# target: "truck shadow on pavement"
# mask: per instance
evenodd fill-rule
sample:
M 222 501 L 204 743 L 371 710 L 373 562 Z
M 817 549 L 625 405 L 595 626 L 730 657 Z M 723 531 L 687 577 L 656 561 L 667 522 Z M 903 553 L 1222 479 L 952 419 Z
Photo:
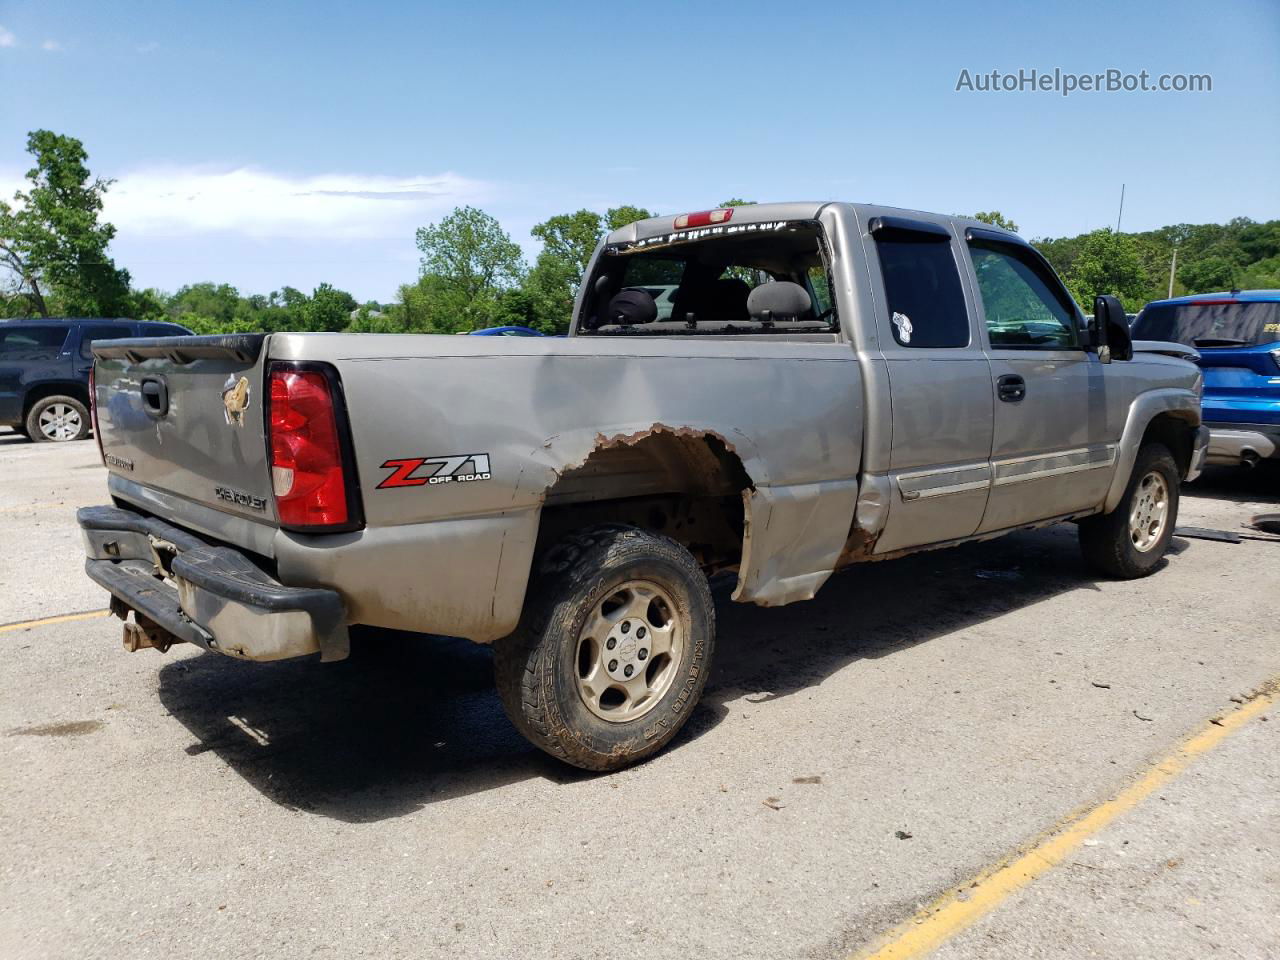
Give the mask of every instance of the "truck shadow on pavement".
M 160 672 L 159 697 L 164 705 L 196 738 L 187 753 L 214 752 L 252 786 L 280 805 L 348 822 L 371 822 L 409 814 L 431 803 L 471 795 L 534 777 L 565 784 L 597 776 L 565 766 L 529 745 L 508 722 L 493 687 L 490 650 L 467 642 L 371 630 L 353 637 L 353 656 L 340 664 L 321 665 L 313 660 L 250 665 L 210 653 L 171 661 Z M 689 743 L 709 733 L 740 698 L 758 704 L 810 688 L 858 660 L 882 657 L 1067 591 L 1096 589 L 1096 579 L 1079 557 L 1074 528 L 1063 526 L 851 569 L 832 578 L 814 601 L 770 610 L 733 604 L 723 586 L 716 590 L 719 627 L 715 662 L 705 695 L 671 749 L 698 749 Z M 1171 556 L 1188 548 L 1186 540 L 1174 539 Z

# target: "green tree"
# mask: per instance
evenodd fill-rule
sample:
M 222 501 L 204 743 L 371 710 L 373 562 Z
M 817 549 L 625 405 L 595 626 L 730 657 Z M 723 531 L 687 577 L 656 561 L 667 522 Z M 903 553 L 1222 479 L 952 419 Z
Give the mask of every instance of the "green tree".
M 1131 236 L 1115 233 L 1109 229 L 1100 229 L 1088 235 L 1065 280 L 1071 294 L 1086 310 L 1091 309 L 1095 295 L 1113 294 L 1129 307 L 1139 307 L 1152 298 L 1153 284 L 1143 271 L 1135 242 Z
M 543 254 L 571 268 L 579 276 L 585 272 L 592 254 L 602 235 L 603 229 L 603 218 L 597 213 L 584 208 L 573 213 L 556 215 L 532 228 L 531 235 L 543 243 Z
M 547 333 L 564 333 L 568 328 L 574 299 L 591 257 L 604 232 L 604 218 L 593 211 L 582 209 L 573 213 L 557 215 L 533 227 L 530 234 L 543 243 L 543 248 L 525 279 L 518 298 L 508 296 L 503 312 L 509 317 L 523 317 L 516 321 Z
M 1232 289 L 1237 267 L 1228 257 L 1218 254 L 1203 257 L 1180 265 L 1176 275 L 1189 293 L 1207 293 Z
M 504 232 L 496 219 L 481 210 L 469 206 L 456 209 L 438 223 L 418 230 L 415 238 L 421 254 L 421 278 L 419 296 L 429 301 L 429 323 L 441 332 L 476 329 L 492 324 L 501 294 L 519 284 L 525 273 L 520 247 Z
M 749 201 L 738 198 L 733 198 L 728 200 L 724 201 L 717 205 L 717 209 L 751 205 L 755 205 L 756 201 Z
M 608 230 L 613 231 L 636 221 L 654 217 L 658 214 L 644 208 L 631 205 L 621 205 L 621 206 L 609 209 L 605 215 L 605 223 Z
M 306 329 L 315 331 L 336 332 L 346 329 L 351 321 L 351 314 L 358 307 L 355 298 L 345 291 L 339 290 L 327 283 L 321 283 L 313 292 L 312 297 L 302 306 L 302 316 Z
M 240 300 L 239 292 L 232 285 L 203 282 L 181 287 L 169 300 L 166 310 L 172 319 L 200 333 L 228 332 L 233 329 Z
M 162 321 L 168 319 L 167 312 L 168 299 L 162 291 L 153 288 L 132 291 L 129 295 L 129 308 L 125 311 L 125 315 L 138 320 Z
M 550 335 L 567 332 L 571 319 L 572 309 L 583 274 L 571 261 L 551 254 L 544 250 L 537 259 L 522 288 L 525 300 L 520 304 L 527 313 L 527 325 Z
M 1237 282 L 1241 289 L 1280 289 L 1280 255 L 1256 261 L 1243 270 Z
M 21 298 L 31 310 L 48 317 L 55 306 L 64 313 L 89 316 L 123 315 L 129 308 L 129 272 L 117 268 L 106 250 L 116 231 L 113 225 L 99 221 L 103 197 L 112 181 L 92 177 L 86 164 L 87 154 L 80 140 L 39 129 L 28 134 L 27 149 L 37 162 L 27 173 L 28 189 L 15 192 L 13 205 L 0 200 L 0 262 L 10 275 L 6 299 Z
M 973 214 L 973 218 L 978 220 L 1012 232 L 1017 233 L 1019 229 L 1018 225 L 1013 221 L 1003 215 L 1000 211 L 993 210 L 991 211 L 981 211 Z

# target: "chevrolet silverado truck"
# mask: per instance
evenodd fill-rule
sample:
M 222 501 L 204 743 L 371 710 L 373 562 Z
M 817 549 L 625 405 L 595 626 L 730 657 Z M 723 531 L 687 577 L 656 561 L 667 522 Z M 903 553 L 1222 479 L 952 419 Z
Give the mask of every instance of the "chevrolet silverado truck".
M 347 657 L 353 624 L 453 636 L 493 645 L 497 689 L 513 724 L 537 746 L 583 769 L 612 770 L 651 755 L 674 737 L 701 694 L 712 658 L 716 621 L 708 577 L 736 577 L 733 600 L 771 607 L 811 598 L 840 568 L 1064 521 L 1076 522 L 1084 555 L 1102 574 L 1133 578 L 1156 570 L 1173 534 L 1181 482 L 1198 474 L 1206 451 L 1199 372 L 1182 345 L 1131 343 L 1119 301 L 1101 296 L 1088 323 L 1046 261 L 1017 235 L 968 219 L 848 203 L 780 203 L 714 210 L 636 221 L 603 239 L 582 282 L 567 339 L 294 333 L 124 340 L 95 344 L 94 410 L 112 504 L 79 510 L 89 576 L 111 592 L 129 650 L 185 642 L 231 657 L 258 662 L 315 654 L 322 663 Z

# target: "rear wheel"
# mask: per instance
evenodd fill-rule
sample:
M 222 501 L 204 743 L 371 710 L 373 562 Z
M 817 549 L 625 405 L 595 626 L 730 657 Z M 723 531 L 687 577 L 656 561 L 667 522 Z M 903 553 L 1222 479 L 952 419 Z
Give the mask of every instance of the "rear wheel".
M 592 770 L 617 770 L 655 753 L 676 735 L 703 690 L 714 642 L 714 607 L 705 577 L 687 549 L 668 538 L 631 527 L 606 524 L 569 537 L 546 553 L 532 582 L 518 631 L 495 645 L 495 680 L 506 711 L 518 729 L 535 745 L 570 764 Z
M 1087 518 L 1078 524 L 1081 548 L 1086 560 L 1101 572 L 1111 576 L 1128 579 L 1146 576 L 1154 570 L 1166 552 L 1176 524 L 1180 492 L 1180 473 L 1172 455 L 1163 444 L 1152 443 L 1143 446 L 1136 457 L 1132 474 L 1124 495 L 1114 511 L 1108 514 Z
M 90 431 L 90 418 L 88 409 L 82 402 L 73 397 L 57 395 L 43 398 L 33 405 L 25 421 L 26 435 L 36 441 L 63 442 L 87 438 Z

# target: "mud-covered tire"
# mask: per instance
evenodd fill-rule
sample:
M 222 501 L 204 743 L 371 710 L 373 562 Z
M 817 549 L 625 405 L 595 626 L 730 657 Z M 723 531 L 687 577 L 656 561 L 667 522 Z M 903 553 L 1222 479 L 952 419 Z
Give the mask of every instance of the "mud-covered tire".
M 1180 473 L 1172 454 L 1163 444 L 1149 443 L 1139 449 L 1125 493 L 1111 513 L 1086 518 L 1078 524 L 1080 546 L 1086 561 L 1102 574 L 1122 579 L 1136 579 L 1152 573 L 1165 555 L 1176 524 L 1180 493 Z M 1153 532 L 1155 508 L 1151 489 L 1162 485 L 1165 494 L 1158 533 Z
M 33 404 L 25 420 L 25 432 L 29 439 L 38 442 L 62 442 L 85 439 L 89 436 L 91 425 L 90 413 L 86 405 L 74 397 L 56 395 L 42 398 Z
M 681 545 L 666 537 L 631 527 L 608 523 L 576 533 L 555 544 L 537 562 L 520 623 L 514 634 L 494 644 L 495 683 L 505 709 L 517 729 L 536 746 L 571 765 L 594 771 L 614 770 L 633 764 L 657 752 L 672 739 L 687 720 L 705 685 L 714 645 L 715 611 L 707 580 L 692 555 Z M 647 589 L 662 597 L 651 638 L 662 630 L 680 638 L 655 677 L 655 686 L 629 708 L 640 713 L 630 719 L 604 719 L 606 696 L 592 696 L 586 676 L 599 678 L 605 662 L 619 664 L 598 645 L 619 640 L 623 615 L 609 611 L 610 620 L 601 616 L 619 595 L 642 597 Z M 641 649 L 624 643 L 633 666 L 652 673 L 662 654 L 645 664 L 636 659 Z M 605 691 L 632 703 L 632 696 L 619 686 Z M 646 624 L 643 619 L 632 619 L 636 636 Z M 593 636 L 604 629 L 608 638 Z

